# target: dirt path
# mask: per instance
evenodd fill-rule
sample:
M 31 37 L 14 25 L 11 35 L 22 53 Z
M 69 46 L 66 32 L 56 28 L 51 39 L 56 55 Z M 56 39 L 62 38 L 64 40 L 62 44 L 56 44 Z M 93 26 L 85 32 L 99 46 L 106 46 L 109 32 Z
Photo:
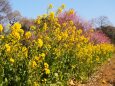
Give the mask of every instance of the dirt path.
M 92 76 L 89 80 L 87 84 L 78 85 L 81 86 L 115 86 L 115 56 L 114 54 L 113 58 L 112 58 L 105 63 L 100 69 L 99 71 L 94 74 L 94 76 Z

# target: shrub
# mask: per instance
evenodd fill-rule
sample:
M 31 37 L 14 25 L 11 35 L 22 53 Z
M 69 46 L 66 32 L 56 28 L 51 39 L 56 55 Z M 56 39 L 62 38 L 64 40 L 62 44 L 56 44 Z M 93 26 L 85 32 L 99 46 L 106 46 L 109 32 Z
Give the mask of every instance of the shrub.
M 67 85 L 67 81 L 70 79 L 74 78 L 78 80 L 83 81 L 87 80 L 88 78 L 94 71 L 97 66 L 102 63 L 106 60 L 111 57 L 113 50 L 113 46 L 109 43 L 100 43 L 94 44 L 94 40 L 93 42 L 91 42 L 89 37 L 86 36 L 82 28 L 77 29 L 75 24 L 74 23 L 71 19 L 62 23 L 60 23 L 60 21 L 56 15 L 52 12 L 45 16 L 39 16 L 35 21 L 35 25 L 37 26 L 32 26 L 30 27 L 30 31 L 23 31 L 23 30 L 20 23 L 15 23 L 12 27 L 11 25 L 10 30 L 8 34 L 1 32 L 0 39 L 0 71 L 1 69 L 0 76 L 0 83 L 4 86 L 10 86 L 8 85 L 14 86 L 12 85 L 20 86 L 20 85 L 24 86 L 28 85 L 32 86 L 36 86 L 41 85 L 39 86 L 52 85 Z M 70 13 L 69 15 L 73 15 L 72 9 Z

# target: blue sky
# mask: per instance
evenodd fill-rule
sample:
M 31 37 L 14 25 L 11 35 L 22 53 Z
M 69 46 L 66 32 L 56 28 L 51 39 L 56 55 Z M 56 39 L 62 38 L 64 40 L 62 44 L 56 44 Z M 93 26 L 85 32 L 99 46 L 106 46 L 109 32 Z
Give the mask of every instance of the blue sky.
M 66 9 L 74 8 L 75 10 L 83 19 L 90 20 L 93 18 L 95 18 L 101 16 L 107 16 L 109 19 L 113 24 L 115 27 L 115 0 L 9 0 L 14 11 L 15 10 L 19 10 L 22 15 L 26 17 L 32 18 L 36 18 L 38 15 L 45 14 L 46 12 L 46 10 L 48 6 L 49 3 L 50 5 L 50 3 L 54 5 L 53 11 L 54 10 L 55 10 L 62 4 L 66 4 Z

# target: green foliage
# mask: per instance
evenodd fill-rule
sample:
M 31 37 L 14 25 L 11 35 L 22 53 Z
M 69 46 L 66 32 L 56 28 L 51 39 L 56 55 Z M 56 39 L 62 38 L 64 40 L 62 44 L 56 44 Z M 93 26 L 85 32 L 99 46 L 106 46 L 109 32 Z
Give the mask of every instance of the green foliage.
M 75 27 L 75 26 L 72 20 L 67 21 L 63 24 L 58 23 L 58 17 L 53 14 L 55 13 L 52 12 L 45 16 L 39 16 L 35 21 L 35 26 L 31 26 L 29 31 L 23 31 L 23 30 L 20 23 L 15 23 L 12 27 L 11 25 L 10 30 L 7 35 L 1 31 L 0 40 L 0 84 L 3 86 L 64 86 L 69 85 L 68 81 L 74 78 L 76 79 L 74 80 L 82 81 L 86 81 L 94 71 L 99 64 L 101 64 L 109 58 L 110 58 L 112 53 L 113 53 L 113 45 L 106 43 L 95 44 L 92 42 L 90 42 L 89 38 L 85 36 L 84 32 L 80 29 Z M 70 10 L 70 12 L 68 12 L 68 15 L 72 15 L 74 12 L 74 10 Z

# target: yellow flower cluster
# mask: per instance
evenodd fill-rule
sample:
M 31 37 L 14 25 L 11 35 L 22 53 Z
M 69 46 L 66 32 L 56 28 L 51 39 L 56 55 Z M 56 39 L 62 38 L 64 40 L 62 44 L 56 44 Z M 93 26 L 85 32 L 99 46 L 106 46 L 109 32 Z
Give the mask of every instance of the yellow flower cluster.
M 6 51 L 9 52 L 10 52 L 11 48 L 9 44 L 5 44 Z
M 10 58 L 10 62 L 13 63 L 14 63 L 15 60 L 12 58 Z
M 20 40 L 21 36 L 23 36 L 24 32 L 22 28 L 21 30 L 21 24 L 18 22 L 17 22 L 12 26 L 11 27 L 11 35 L 14 39 L 19 40 Z
M 40 56 L 35 56 L 35 60 L 38 62 L 42 62 L 45 58 L 46 54 L 45 56 L 45 53 L 41 53 L 41 54 L 38 55 Z
M 56 13 L 57 14 L 63 13 L 62 12 L 65 7 L 66 7 L 65 4 L 62 4 L 58 9 Z
M 97 65 L 98 67 L 98 63 L 102 63 L 106 60 L 111 57 L 114 48 L 112 44 L 107 43 L 95 44 L 89 40 L 89 38 L 85 35 L 85 31 L 82 31 L 82 28 L 77 28 L 72 20 L 68 20 L 65 22 L 61 23 L 59 22 L 59 18 L 57 16 L 56 17 L 54 12 L 50 12 L 49 14 L 44 16 L 39 16 L 35 21 L 35 25 L 30 26 L 30 31 L 25 31 L 21 28 L 21 24 L 17 22 L 9 28 L 11 28 L 8 35 L 4 35 L 6 34 L 0 35 L 0 57 L 1 63 L 3 67 L 1 68 L 5 68 L 6 72 L 2 75 L 6 75 L 4 77 L 9 79 L 8 83 L 15 78 L 17 82 L 21 83 L 20 78 L 22 78 L 24 82 L 23 83 L 27 82 L 30 86 L 41 86 L 41 83 L 44 84 L 48 82 L 49 84 L 48 80 L 55 80 L 55 82 L 59 80 L 60 81 L 64 81 L 61 79 L 67 80 L 65 76 L 66 75 L 68 74 L 74 76 L 72 75 L 77 75 L 82 80 L 85 75 L 85 79 L 93 70 Z M 68 13 L 69 15 L 74 14 L 74 10 L 72 8 Z M 60 13 L 65 7 L 65 5 L 62 5 L 59 10 Z M 3 28 L 1 24 L 0 27 L 0 32 L 2 32 Z M 50 10 L 54 6 L 50 5 L 49 5 Z M 6 76 L 9 74 L 11 78 Z M 50 83 L 52 82 L 54 81 L 50 81 Z M 65 86 L 67 85 L 62 85 Z
M 45 53 L 43 53 L 39 54 L 39 55 L 34 57 L 29 63 L 29 65 L 32 67 L 30 68 L 35 68 L 39 67 L 39 63 L 43 62 L 45 58 L 46 54 L 45 56 Z
M 37 40 L 38 46 L 39 47 L 41 48 L 43 46 L 43 42 L 42 39 L 39 39 Z
M 32 68 L 35 68 L 37 65 L 38 64 L 34 61 L 32 61 Z
M 0 25 L 0 32 L 4 31 L 3 30 L 3 27 L 1 23 Z
M 31 37 L 31 32 L 29 31 L 25 33 L 25 38 L 28 39 Z
M 72 9 L 70 9 L 68 13 L 68 15 L 71 15 L 75 13 L 76 12 Z
M 16 37 L 14 38 L 20 40 L 20 34 L 17 32 L 13 31 L 12 34 L 13 37 Z
M 50 3 L 48 9 L 52 9 L 53 7 L 52 3 L 51 5 Z
M 39 82 L 34 82 L 33 86 L 41 86 L 37 83 Z
M 35 30 L 37 28 L 35 26 L 31 26 L 30 28 L 31 30 Z
M 4 39 L 4 35 L 0 35 L 0 39 Z
M 44 23 L 43 30 L 46 31 L 48 27 L 47 28 L 47 23 Z
M 12 30 L 17 31 L 20 29 L 21 29 L 21 24 L 18 22 L 16 22 L 11 28 Z
M 49 17 L 52 21 L 54 18 L 54 14 L 55 16 L 54 12 L 50 12 Z
M 63 9 L 67 6 L 64 4 L 62 4 L 61 7 Z
M 44 66 L 45 74 L 50 74 L 49 65 L 46 63 L 44 63 Z

